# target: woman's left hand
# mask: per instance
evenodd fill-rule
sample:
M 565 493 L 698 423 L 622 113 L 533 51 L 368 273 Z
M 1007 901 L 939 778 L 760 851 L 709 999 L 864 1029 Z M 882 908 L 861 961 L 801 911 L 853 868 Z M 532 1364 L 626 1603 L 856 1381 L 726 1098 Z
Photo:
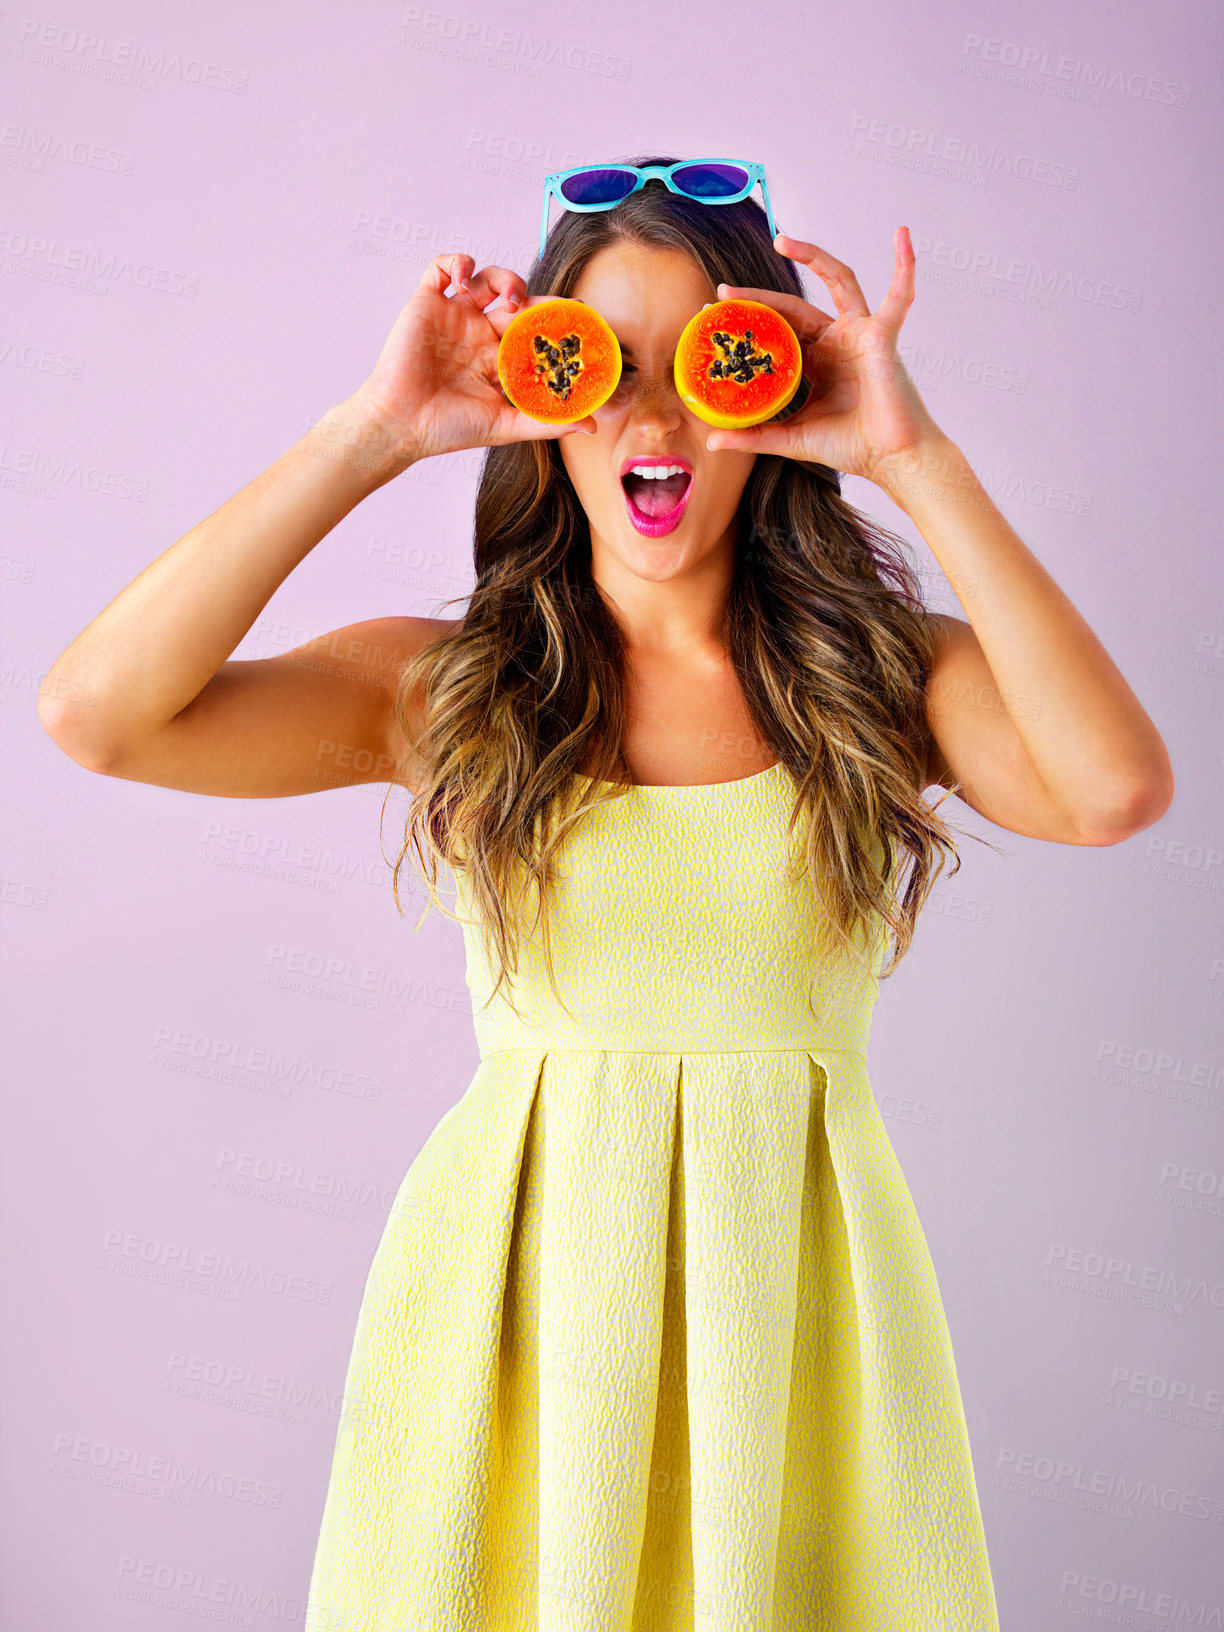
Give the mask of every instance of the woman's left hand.
M 839 314 L 835 319 L 804 299 L 769 290 L 719 284 L 718 299 L 751 299 L 770 306 L 787 319 L 799 339 L 811 393 L 803 408 L 789 418 L 738 430 L 711 429 L 705 445 L 711 450 L 732 449 L 811 460 L 852 475 L 878 480 L 889 460 L 943 438 L 897 353 L 897 337 L 915 295 L 915 259 L 908 228 L 901 226 L 895 231 L 896 261 L 890 291 L 872 315 L 853 270 L 817 246 L 779 233 L 773 242 L 778 251 L 812 270 L 830 289 Z

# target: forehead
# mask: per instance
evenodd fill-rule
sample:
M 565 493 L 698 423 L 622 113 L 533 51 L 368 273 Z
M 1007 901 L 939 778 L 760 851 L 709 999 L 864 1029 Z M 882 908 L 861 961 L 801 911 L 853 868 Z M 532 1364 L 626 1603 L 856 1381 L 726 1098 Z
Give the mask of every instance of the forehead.
M 587 264 L 572 293 L 595 308 L 612 327 L 624 351 L 643 352 L 653 344 L 674 344 L 685 324 L 702 305 L 717 296 L 702 270 L 688 255 L 676 250 L 623 242 L 600 250 Z

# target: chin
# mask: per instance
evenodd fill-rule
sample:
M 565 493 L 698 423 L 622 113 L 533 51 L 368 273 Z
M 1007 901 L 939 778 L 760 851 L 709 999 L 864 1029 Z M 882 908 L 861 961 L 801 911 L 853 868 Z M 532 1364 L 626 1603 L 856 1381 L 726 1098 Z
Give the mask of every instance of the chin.
M 612 556 L 628 571 L 649 581 L 664 581 L 690 568 L 714 548 L 714 541 L 701 531 L 697 518 L 693 517 L 680 528 L 663 536 L 652 538 L 639 535 L 630 523 L 622 522 L 613 533 L 601 535 L 603 554 Z

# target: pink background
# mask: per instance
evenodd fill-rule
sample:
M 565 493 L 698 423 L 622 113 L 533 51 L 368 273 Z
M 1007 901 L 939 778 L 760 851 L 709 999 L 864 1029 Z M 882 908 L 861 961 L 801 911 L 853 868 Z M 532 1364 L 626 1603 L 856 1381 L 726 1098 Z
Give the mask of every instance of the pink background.
M 1178 798 L 1157 826 L 1108 850 L 1028 842 L 949 802 L 952 820 L 1003 845 L 1004 858 L 965 838 L 961 874 L 937 888 L 911 957 L 880 996 L 870 1057 L 871 1079 L 930 1239 L 952 1330 L 1005 1628 L 1037 1632 L 1138 1608 L 1151 1628 L 1221 1613 L 1222 1411 L 1224 1076 L 1219 737 L 1224 621 L 1219 595 L 1219 214 L 1218 17 L 1185 1 L 1068 13 L 1058 5 L 707 6 L 665 26 L 657 5 L 533 5 L 212 7 L 204 25 L 152 4 L 67 4 L 5 21 L 0 373 L 10 405 L 1 446 L 9 838 L 2 857 L 9 1071 L 4 1625 L 15 1628 L 176 1628 L 207 1617 L 268 1632 L 300 1621 L 356 1308 L 389 1201 L 413 1156 L 477 1064 L 456 926 L 395 913 L 378 839 L 378 787 L 268 802 L 205 798 L 84 773 L 39 728 L 36 690 L 59 652 L 146 564 L 267 466 L 363 378 L 430 256 L 450 248 L 527 270 L 546 171 L 641 149 L 761 160 L 781 225 L 849 261 L 874 306 L 887 289 L 894 227 L 911 226 L 919 289 L 902 353 L 937 419 L 1104 641 L 1170 743 Z M 424 613 L 469 587 L 475 453 L 418 467 L 359 506 L 289 579 L 235 654 L 257 658 L 366 616 Z M 874 487 L 851 478 L 847 495 L 913 540 L 932 606 L 965 615 L 917 533 Z M 383 846 L 393 856 L 403 806 L 391 803 Z M 327 990 L 301 973 L 335 960 Z M 282 1170 L 262 1191 L 242 1175 Z

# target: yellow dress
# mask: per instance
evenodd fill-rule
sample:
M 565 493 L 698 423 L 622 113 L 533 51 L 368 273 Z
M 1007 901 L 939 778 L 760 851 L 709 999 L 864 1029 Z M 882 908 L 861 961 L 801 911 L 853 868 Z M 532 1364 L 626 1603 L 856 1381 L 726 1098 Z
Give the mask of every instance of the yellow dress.
M 535 934 L 522 948 L 512 1011 L 503 993 L 483 1008 L 495 980 L 458 873 L 454 906 L 463 924 L 480 1062 L 466 1092 L 433 1129 L 405 1177 L 365 1283 L 310 1586 L 306 1632 L 998 1632 L 997 1612 L 956 1367 L 935 1272 L 911 1195 L 873 1098 L 864 1059 L 886 937 L 869 949 L 871 979 L 845 955 L 809 987 L 815 894 L 787 871 L 787 822 L 795 784 L 778 765 L 737 782 L 687 787 L 641 786 L 589 809 L 558 855 L 551 938 L 559 1005 Z

